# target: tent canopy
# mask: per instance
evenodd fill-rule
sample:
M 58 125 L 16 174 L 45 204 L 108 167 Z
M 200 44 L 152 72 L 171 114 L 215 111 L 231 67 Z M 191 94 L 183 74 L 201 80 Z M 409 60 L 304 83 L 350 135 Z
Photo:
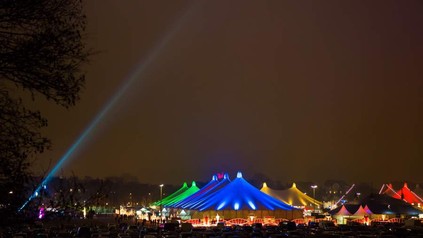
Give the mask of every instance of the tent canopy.
M 180 201 L 177 202 L 170 205 L 172 207 L 179 208 L 183 207 L 198 198 L 202 195 L 205 194 L 214 188 L 219 183 L 218 179 L 216 175 L 213 175 L 212 178 L 213 179 L 199 190 L 193 194 Z
M 184 182 L 181 188 L 180 187 L 177 191 L 162 199 L 153 203 L 153 205 L 159 206 L 162 205 L 176 197 L 187 190 L 188 188 L 188 186 L 186 182 Z
M 182 208 L 187 209 L 191 209 L 196 210 L 205 201 L 211 197 L 215 193 L 227 185 L 231 182 L 228 174 L 223 175 L 223 179 L 216 184 L 211 188 L 206 191 L 201 193 L 196 196 L 188 201 L 182 201 L 184 204 L 181 205 Z
M 322 202 L 318 201 L 315 199 L 307 195 L 302 192 L 297 188 L 295 183 L 294 182 L 290 189 L 282 190 L 277 190 L 269 188 L 266 183 L 263 183 L 263 185 L 261 189 L 261 191 L 286 203 L 296 207 L 315 206 L 321 206 Z
M 284 210 L 293 210 L 293 207 L 266 194 L 262 192 L 250 184 L 242 178 L 242 174 L 238 171 L 237 178 L 219 190 L 209 196 L 196 207 L 199 211 L 208 210 L 275 210 L 279 209 Z
M 193 181 L 191 187 L 190 187 L 183 192 L 176 196 L 170 199 L 167 200 L 162 204 L 166 207 L 172 206 L 174 204 L 178 202 L 183 200 L 184 199 L 197 192 L 199 189 L 196 185 L 195 181 Z

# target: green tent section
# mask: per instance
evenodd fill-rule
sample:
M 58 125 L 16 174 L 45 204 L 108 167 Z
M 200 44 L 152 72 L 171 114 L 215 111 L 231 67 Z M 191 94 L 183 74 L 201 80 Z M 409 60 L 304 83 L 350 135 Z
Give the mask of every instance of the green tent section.
M 188 187 L 187 183 L 185 181 L 184 183 L 181 188 L 180 188 L 175 192 L 166 197 L 161 200 L 155 202 L 153 205 L 158 206 L 169 206 L 174 204 L 197 192 L 199 189 L 196 185 L 195 181 L 193 181 L 191 187 Z
M 199 191 L 199 189 L 196 185 L 195 181 L 193 181 L 191 187 L 186 190 L 180 194 L 165 202 L 163 204 L 165 207 L 172 206 L 172 205 L 181 201 Z
M 174 198 L 185 192 L 187 189 L 188 191 L 188 186 L 186 182 L 184 182 L 181 188 L 180 187 L 177 191 L 166 197 L 161 200 L 154 202 L 153 205 L 158 206 L 166 204 L 168 202 Z

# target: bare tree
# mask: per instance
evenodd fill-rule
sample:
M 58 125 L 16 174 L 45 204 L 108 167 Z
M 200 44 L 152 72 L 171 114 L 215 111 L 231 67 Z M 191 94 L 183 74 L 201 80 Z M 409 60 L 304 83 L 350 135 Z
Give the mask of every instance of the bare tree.
M 30 165 L 37 156 L 50 146 L 49 140 L 40 134 L 40 128 L 47 126 L 47 120 L 37 111 L 30 110 L 25 107 L 23 93 L 28 92 L 32 100 L 36 99 L 37 95 L 41 95 L 48 100 L 67 108 L 74 105 L 79 98 L 79 94 L 84 85 L 85 77 L 81 67 L 90 54 L 83 41 L 86 22 L 86 18 L 83 12 L 83 5 L 81 1 L 74 0 L 3 0 L 0 3 L 0 184 L 0 207 L 15 208 L 21 203 L 25 193 L 25 186 L 31 176 Z

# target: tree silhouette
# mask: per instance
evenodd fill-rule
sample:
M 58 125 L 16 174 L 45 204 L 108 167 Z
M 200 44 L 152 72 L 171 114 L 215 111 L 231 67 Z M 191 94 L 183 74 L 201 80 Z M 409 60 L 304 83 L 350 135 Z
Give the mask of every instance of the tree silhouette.
M 86 62 L 90 53 L 83 42 L 86 23 L 86 18 L 83 12 L 83 5 L 81 1 L 75 0 L 1 0 L 0 5 L 0 204 L 1 210 L 14 210 L 26 196 L 25 192 L 26 186 L 31 176 L 30 166 L 37 155 L 50 147 L 50 141 L 39 132 L 41 128 L 47 126 L 47 120 L 37 111 L 31 110 L 25 107 L 25 93 L 29 93 L 31 99 L 35 100 L 37 95 L 41 95 L 46 99 L 66 108 L 74 105 L 79 98 L 79 94 L 84 85 L 85 77 L 84 73 L 81 69 L 82 64 Z

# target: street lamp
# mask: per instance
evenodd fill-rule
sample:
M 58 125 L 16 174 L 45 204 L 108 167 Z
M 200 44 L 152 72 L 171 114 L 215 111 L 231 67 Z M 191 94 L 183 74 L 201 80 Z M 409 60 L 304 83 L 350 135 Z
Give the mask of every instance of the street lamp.
M 315 191 L 318 186 L 316 185 L 312 185 L 311 187 L 313 190 L 313 199 L 315 200 Z M 314 212 L 316 209 L 315 205 L 316 207 L 316 205 L 314 200 L 313 202 Z
M 162 220 L 162 199 L 163 191 L 162 193 L 164 184 L 160 184 L 159 187 L 160 185 L 160 212 L 159 210 L 160 216 L 160 220 Z

